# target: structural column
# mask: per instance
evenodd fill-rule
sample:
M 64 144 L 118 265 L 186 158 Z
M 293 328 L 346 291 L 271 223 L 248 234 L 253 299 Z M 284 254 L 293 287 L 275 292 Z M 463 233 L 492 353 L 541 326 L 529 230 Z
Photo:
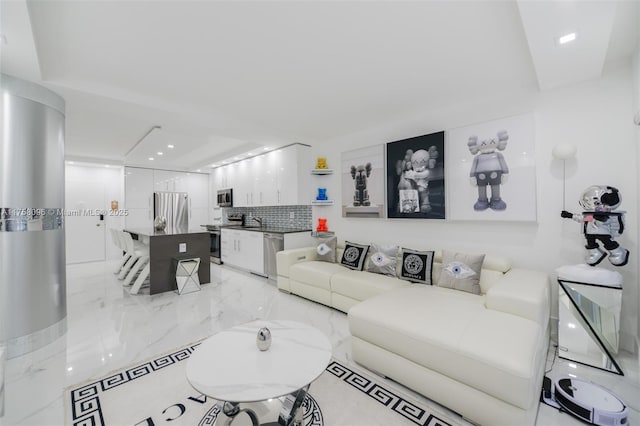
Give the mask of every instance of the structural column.
M 66 332 L 66 289 L 64 215 L 64 152 L 65 104 L 62 98 L 42 86 L 1 74 L 0 79 L 2 94 L 2 137 L 0 141 L 0 316 L 0 341 L 6 342 L 8 359 L 26 353 L 48 344 Z

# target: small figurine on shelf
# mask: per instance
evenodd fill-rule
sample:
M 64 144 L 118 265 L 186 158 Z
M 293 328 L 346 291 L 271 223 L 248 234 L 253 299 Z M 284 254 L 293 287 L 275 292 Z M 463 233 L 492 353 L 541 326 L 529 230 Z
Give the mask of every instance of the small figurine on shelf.
M 317 232 L 328 232 L 328 228 L 326 223 L 328 219 L 324 218 L 318 218 L 318 225 L 316 229 Z
M 314 168 L 325 170 L 323 169 L 328 169 L 326 158 L 327 157 L 317 157 L 316 167 Z
M 328 200 L 327 193 L 327 189 L 325 188 L 318 188 L 318 194 L 316 198 L 317 201 L 326 201 Z

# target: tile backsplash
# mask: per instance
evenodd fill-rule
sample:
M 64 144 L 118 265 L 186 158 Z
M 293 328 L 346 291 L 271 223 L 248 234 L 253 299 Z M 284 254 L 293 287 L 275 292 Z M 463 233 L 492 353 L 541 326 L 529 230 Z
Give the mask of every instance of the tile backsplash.
M 246 223 L 250 224 L 252 217 L 261 217 L 264 225 L 275 227 L 302 229 L 312 229 L 312 209 L 310 205 L 292 205 L 290 206 L 247 207 L 242 207 L 224 208 L 223 216 L 225 225 L 227 222 L 226 218 L 228 214 L 244 214 Z M 290 217 L 293 213 L 293 218 Z

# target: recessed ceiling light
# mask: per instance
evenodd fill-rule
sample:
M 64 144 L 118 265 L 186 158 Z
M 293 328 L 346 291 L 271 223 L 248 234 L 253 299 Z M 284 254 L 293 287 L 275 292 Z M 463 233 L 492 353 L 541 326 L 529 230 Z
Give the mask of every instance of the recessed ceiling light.
M 201 172 L 201 169 L 197 169 L 196 172 Z
M 111 167 L 107 164 L 105 164 L 105 167 L 107 168 Z
M 557 41 L 559 45 L 562 45 L 573 41 L 577 38 L 577 34 L 574 32 L 572 32 L 559 37 L 558 37 Z
M 235 158 L 234 156 L 234 160 L 240 160 L 240 158 L 236 156 Z
M 228 161 L 225 160 L 221 162 L 224 164 L 228 164 Z
M 154 159 L 154 157 L 149 157 L 148 159 L 149 161 L 153 161 Z
M 170 149 L 173 149 L 174 147 L 174 145 L 170 144 L 166 146 Z
M 68 161 L 68 164 L 72 165 L 75 164 L 74 161 Z
M 157 155 L 162 156 L 163 154 L 163 152 L 159 151 L 161 152 L 157 152 Z
M 264 151 L 268 151 L 269 149 L 269 147 L 264 147 L 263 149 Z
M 248 157 L 249 156 L 255 155 L 251 152 L 247 153 Z

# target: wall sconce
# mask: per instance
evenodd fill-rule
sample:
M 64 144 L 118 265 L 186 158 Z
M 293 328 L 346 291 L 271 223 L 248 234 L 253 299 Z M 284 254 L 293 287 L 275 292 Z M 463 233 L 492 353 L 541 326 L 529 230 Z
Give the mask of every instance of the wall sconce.
M 553 147 L 552 154 L 554 158 L 562 161 L 563 168 L 563 172 L 562 176 L 563 180 L 563 210 L 567 209 L 566 208 L 565 203 L 566 197 L 565 195 L 566 191 L 566 160 L 574 158 L 576 156 L 577 150 L 576 146 L 571 144 L 560 144 Z

